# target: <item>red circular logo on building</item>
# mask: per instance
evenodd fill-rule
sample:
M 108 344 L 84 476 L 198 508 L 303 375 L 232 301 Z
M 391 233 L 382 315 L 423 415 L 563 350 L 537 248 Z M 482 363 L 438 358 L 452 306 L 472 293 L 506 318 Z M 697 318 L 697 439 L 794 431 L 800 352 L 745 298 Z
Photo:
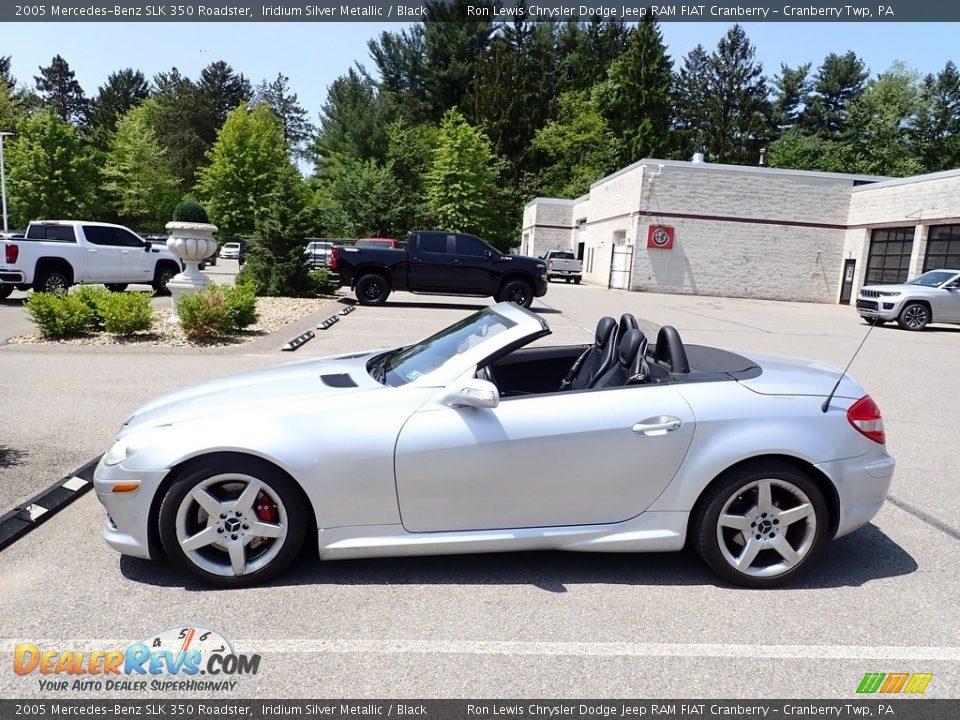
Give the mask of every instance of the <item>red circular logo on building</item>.
M 670 226 L 655 225 L 648 228 L 648 248 L 667 249 L 672 248 L 674 237 L 674 228 Z

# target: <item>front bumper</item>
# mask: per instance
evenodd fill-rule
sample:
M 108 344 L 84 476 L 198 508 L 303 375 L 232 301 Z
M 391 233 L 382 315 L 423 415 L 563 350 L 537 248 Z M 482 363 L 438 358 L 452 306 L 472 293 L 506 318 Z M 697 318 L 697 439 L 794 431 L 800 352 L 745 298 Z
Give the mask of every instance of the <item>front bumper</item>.
M 895 320 L 899 315 L 903 302 L 903 298 L 891 297 L 884 297 L 872 298 L 858 297 L 856 303 L 856 307 L 859 314 L 866 319 L 881 319 L 887 321 Z
M 123 463 L 113 466 L 106 466 L 102 458 L 94 473 L 94 487 L 97 498 L 109 513 L 102 530 L 102 536 L 108 545 L 123 554 L 146 559 L 151 559 L 149 532 L 152 501 L 158 487 L 169 471 L 165 469 L 160 471 L 132 471 L 124 467 Z M 140 489 L 133 493 L 113 493 L 112 488 L 118 482 L 139 482 Z
M 548 282 L 546 273 L 545 273 L 537 278 L 534 290 L 534 297 L 540 297 L 544 296 L 547 292 L 548 288 Z
M 889 491 L 895 467 L 895 460 L 884 452 L 868 456 L 862 456 L 817 464 L 816 468 L 831 478 L 839 496 L 839 520 L 835 537 L 843 536 L 867 524 L 880 510 Z

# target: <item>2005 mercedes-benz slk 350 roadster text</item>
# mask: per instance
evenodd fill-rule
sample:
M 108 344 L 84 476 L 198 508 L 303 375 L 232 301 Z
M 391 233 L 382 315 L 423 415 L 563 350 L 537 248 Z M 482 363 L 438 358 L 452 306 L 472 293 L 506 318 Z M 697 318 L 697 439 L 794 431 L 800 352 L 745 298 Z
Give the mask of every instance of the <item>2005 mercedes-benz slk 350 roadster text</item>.
M 421 342 L 407 347 L 307 361 L 210 382 L 160 398 L 138 409 L 127 421 L 96 469 L 95 488 L 108 513 L 103 535 L 121 553 L 148 559 L 165 553 L 178 566 L 217 586 L 238 586 L 266 580 L 284 569 L 310 537 L 324 559 L 543 549 L 612 552 L 667 551 L 692 546 L 714 570 L 729 581 L 759 588 L 781 584 L 807 568 L 828 540 L 866 524 L 882 506 L 894 471 L 877 405 L 854 380 L 828 365 L 683 343 L 675 328 L 664 326 L 651 343 L 631 315 L 601 319 L 591 345 L 549 346 L 533 343 L 550 331 L 534 312 L 502 302 L 472 315 Z

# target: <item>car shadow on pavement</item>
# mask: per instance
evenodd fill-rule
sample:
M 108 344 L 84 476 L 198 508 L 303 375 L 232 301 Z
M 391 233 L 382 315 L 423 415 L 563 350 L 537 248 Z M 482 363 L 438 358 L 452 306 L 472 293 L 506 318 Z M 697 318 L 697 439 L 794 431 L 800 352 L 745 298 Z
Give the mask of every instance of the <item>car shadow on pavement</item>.
M 390 558 L 319 562 L 314 551 L 305 550 L 289 569 L 270 584 L 276 586 L 331 585 L 531 585 L 551 593 L 566 593 L 569 585 L 600 584 L 690 586 L 710 585 L 738 589 L 720 580 L 690 551 L 671 553 L 576 553 L 554 551 Z M 917 563 L 910 555 L 872 524 L 853 534 L 832 542 L 807 574 L 785 589 L 823 589 L 863 585 L 874 580 L 905 575 L 917 570 Z M 184 588 L 189 591 L 204 591 L 213 589 L 179 573 L 167 560 L 149 561 L 123 556 L 120 561 L 120 571 L 127 579 L 149 585 Z
M 0 469 L 9 468 L 23 464 L 24 460 L 28 454 L 23 451 L 2 445 L 0 445 Z

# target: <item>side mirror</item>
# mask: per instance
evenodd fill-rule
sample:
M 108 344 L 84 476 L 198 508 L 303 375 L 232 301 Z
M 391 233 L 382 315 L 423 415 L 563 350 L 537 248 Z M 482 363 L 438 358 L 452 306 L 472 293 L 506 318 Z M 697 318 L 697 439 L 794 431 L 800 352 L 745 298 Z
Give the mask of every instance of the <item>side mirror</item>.
M 445 401 L 448 406 L 453 408 L 470 407 L 491 409 L 497 407 L 499 403 L 499 391 L 493 383 L 480 379 L 470 378 L 455 382 Z
M 145 239 L 144 244 L 144 251 L 148 253 L 151 249 L 151 241 Z

